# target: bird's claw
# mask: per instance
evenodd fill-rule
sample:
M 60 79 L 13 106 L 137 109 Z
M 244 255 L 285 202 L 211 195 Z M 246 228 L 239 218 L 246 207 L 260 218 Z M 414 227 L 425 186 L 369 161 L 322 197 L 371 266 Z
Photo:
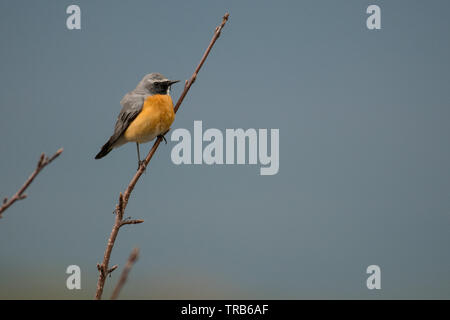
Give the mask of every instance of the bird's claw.
M 162 138 L 160 139 L 164 140 L 165 144 L 167 144 L 167 139 L 166 141 L 165 135 L 161 134 L 162 135 L 158 135 L 158 138 Z

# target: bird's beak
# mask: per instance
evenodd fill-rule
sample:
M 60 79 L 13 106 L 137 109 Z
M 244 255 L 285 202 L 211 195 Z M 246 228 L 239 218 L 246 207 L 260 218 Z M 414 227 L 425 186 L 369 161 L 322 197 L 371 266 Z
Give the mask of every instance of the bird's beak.
M 176 83 L 180 82 L 180 80 L 170 80 L 168 81 L 169 85 L 170 86 Z

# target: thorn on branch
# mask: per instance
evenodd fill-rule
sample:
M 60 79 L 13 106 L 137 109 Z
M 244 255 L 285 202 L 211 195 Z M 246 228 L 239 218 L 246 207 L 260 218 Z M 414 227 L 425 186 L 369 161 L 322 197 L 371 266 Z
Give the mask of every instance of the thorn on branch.
M 61 149 L 58 149 L 56 153 L 49 159 L 48 158 L 48 163 L 52 162 L 55 158 L 56 158 L 63 152 L 63 148 L 59 148 Z
M 102 265 L 98 263 L 97 264 L 97 268 L 100 273 L 104 276 L 105 274 L 104 269 L 104 265 Z
M 121 220 L 123 216 L 124 206 L 124 200 L 123 195 L 121 192 L 119 195 L 119 201 L 116 207 L 116 213 L 119 217 Z
M 139 219 L 131 220 L 129 217 L 127 220 L 123 220 L 120 225 L 121 228 L 123 225 L 134 224 L 139 224 L 144 222 L 144 220 Z
M 42 168 L 43 164 L 45 160 L 45 155 L 46 154 L 42 153 L 38 161 L 37 168 L 38 169 Z
M 118 265 L 115 265 L 108 270 L 108 274 L 111 278 L 111 273 L 118 268 Z

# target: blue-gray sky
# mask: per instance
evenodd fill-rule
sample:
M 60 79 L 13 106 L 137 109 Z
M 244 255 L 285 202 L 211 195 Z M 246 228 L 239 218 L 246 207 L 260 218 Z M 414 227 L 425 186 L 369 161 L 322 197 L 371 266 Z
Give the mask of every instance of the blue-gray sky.
M 119 193 L 125 188 L 136 169 L 135 145 L 125 145 L 98 162 L 92 158 L 110 135 L 123 97 L 146 73 L 159 72 L 173 79 L 187 79 L 192 73 L 224 12 L 230 11 L 230 20 L 176 117 L 172 128 L 188 128 L 192 133 L 194 120 L 202 120 L 204 128 L 278 128 L 280 132 L 280 172 L 273 176 L 259 176 L 259 166 L 241 165 L 174 165 L 169 157 L 174 141 L 161 146 L 130 199 L 127 215 L 145 220 L 144 224 L 121 229 L 110 263 L 123 266 L 133 246 L 141 248 L 141 255 L 122 293 L 123 298 L 450 298 L 450 230 L 450 89 L 449 1 L 196 1 L 7 1 L 0 2 L 0 134 L 2 138 L 0 164 L 0 196 L 11 196 L 34 168 L 40 152 L 52 153 L 62 146 L 65 152 L 40 175 L 27 192 L 29 197 L 11 207 L 0 221 L 0 298 L 93 298 L 98 270 L 114 218 L 112 213 Z M 82 271 L 82 291 L 68 291 L 65 286 L 67 265 L 78 264 Z M 382 290 L 366 289 L 366 267 L 373 264 L 382 267 Z M 366 28 L 366 7 L 371 4 L 380 5 L 382 30 L 371 31 Z M 68 31 L 66 27 L 66 7 L 74 3 L 81 7 L 81 30 Z M 116 272 L 107 282 L 106 297 L 120 274 Z M 178 98 L 182 84 L 174 87 L 173 97 Z

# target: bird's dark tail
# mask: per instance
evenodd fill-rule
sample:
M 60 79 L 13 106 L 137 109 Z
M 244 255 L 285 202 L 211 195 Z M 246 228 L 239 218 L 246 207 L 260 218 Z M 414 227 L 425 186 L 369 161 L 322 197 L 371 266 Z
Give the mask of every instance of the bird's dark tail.
M 95 157 L 95 159 L 100 159 L 107 155 L 112 149 L 112 146 L 109 140 L 107 143 L 103 145 L 100 151 Z

